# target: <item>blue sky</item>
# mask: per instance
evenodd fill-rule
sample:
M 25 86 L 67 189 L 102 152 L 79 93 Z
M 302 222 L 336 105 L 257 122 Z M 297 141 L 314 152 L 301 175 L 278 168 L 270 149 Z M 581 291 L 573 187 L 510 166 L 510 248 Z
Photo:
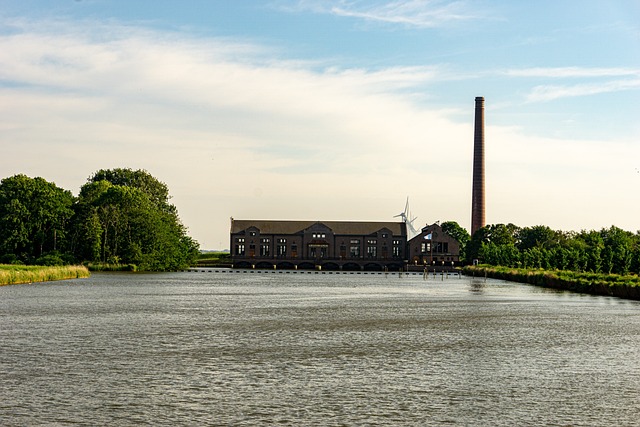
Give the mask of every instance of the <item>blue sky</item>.
M 184 223 L 205 249 L 228 248 L 229 219 L 389 220 L 402 210 L 407 195 L 419 224 L 452 219 L 469 229 L 474 97 L 486 97 L 487 223 L 543 224 L 561 230 L 597 229 L 615 225 L 634 232 L 640 228 L 640 101 L 640 1 L 440 1 L 418 0 L 374 1 L 214 1 L 0 0 L 0 179 L 18 173 L 43 177 L 75 193 L 97 169 L 119 167 L 143 168 L 167 184 Z

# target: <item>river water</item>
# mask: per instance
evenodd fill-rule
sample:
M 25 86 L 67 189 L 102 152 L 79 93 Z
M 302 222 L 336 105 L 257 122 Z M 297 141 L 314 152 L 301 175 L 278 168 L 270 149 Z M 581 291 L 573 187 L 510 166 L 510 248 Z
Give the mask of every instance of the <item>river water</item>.
M 94 274 L 91 278 L 49 283 L 0 287 L 0 426 L 60 425 L 170 425 L 305 426 L 542 425 L 603 426 L 640 425 L 640 303 L 631 301 L 554 291 L 496 280 L 410 276 L 313 274 L 184 272 L 160 274 Z

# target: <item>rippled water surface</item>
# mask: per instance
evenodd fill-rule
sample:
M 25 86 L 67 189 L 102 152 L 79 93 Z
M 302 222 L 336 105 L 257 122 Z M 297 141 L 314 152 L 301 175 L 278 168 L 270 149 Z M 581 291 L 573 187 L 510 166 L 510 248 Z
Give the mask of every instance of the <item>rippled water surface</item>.
M 502 281 L 462 279 L 358 275 L 247 273 L 191 273 L 159 274 L 94 274 L 92 278 L 52 283 L 0 287 L 0 425 L 275 425 L 349 426 L 354 425 L 640 425 L 640 305 L 636 302 L 552 291 Z

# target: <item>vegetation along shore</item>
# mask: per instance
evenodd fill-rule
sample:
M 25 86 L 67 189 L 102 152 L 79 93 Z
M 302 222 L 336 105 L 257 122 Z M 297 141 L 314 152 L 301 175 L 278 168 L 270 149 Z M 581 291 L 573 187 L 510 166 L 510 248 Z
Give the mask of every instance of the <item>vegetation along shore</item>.
M 531 269 L 481 265 L 477 266 L 467 266 L 463 268 L 463 274 L 471 276 L 488 277 L 545 287 L 597 295 L 612 296 L 629 299 L 640 300 L 640 276 L 633 274 L 625 275 L 555 270 Z
M 81 186 L 78 196 L 39 177 L 31 178 L 21 174 L 0 180 L 0 263 L 32 265 L 76 265 L 90 263 L 97 270 L 111 269 L 113 265 L 122 266 L 127 270 L 150 271 L 173 271 L 183 269 L 195 264 L 199 251 L 199 244 L 187 235 L 187 229 L 181 222 L 175 206 L 171 204 L 168 187 L 145 171 L 119 168 L 98 171 Z
M 39 282 L 63 280 L 89 277 L 89 270 L 84 266 L 36 266 L 14 265 L 4 265 L 0 264 L 0 286 L 5 285 Z

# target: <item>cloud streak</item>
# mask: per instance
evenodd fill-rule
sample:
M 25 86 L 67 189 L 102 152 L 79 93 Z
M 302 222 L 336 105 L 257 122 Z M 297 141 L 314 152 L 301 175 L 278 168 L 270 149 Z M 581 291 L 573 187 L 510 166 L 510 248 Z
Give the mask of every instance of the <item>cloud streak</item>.
M 504 75 L 511 77 L 526 77 L 559 78 L 586 78 L 609 77 L 633 76 L 640 77 L 640 69 L 627 68 L 623 67 L 617 68 L 592 68 L 570 67 L 533 67 L 535 68 L 515 69 L 505 70 Z
M 615 92 L 632 90 L 636 90 L 640 89 L 640 78 L 634 79 L 609 81 L 601 83 L 582 84 L 562 86 L 556 85 L 542 85 L 534 87 L 527 97 L 527 102 L 544 102 L 564 98 L 586 96 Z
M 516 78 L 536 79 L 569 80 L 571 83 L 561 85 L 557 84 L 534 85 L 526 96 L 526 102 L 532 103 L 553 101 L 557 99 L 586 96 L 615 92 L 634 90 L 640 89 L 640 69 L 622 67 L 604 68 L 564 67 L 536 67 L 521 69 L 510 69 L 500 73 L 506 76 Z M 584 83 L 585 79 L 590 82 Z
M 326 1 L 304 0 L 297 4 L 296 10 L 308 10 L 318 13 L 330 14 L 341 17 L 360 19 L 365 21 L 386 24 L 394 24 L 417 28 L 433 28 L 444 27 L 458 22 L 480 19 L 477 9 L 473 10 L 466 1 L 428 0 L 404 0 L 379 2 L 365 1 Z

